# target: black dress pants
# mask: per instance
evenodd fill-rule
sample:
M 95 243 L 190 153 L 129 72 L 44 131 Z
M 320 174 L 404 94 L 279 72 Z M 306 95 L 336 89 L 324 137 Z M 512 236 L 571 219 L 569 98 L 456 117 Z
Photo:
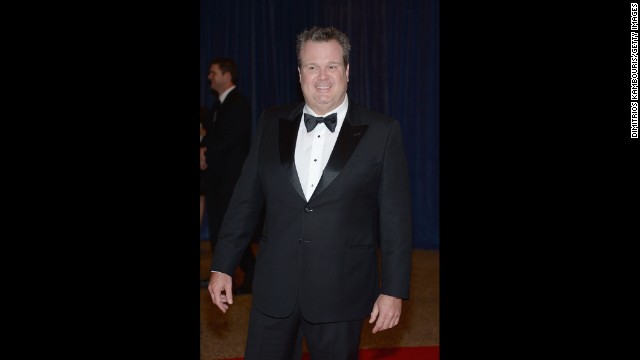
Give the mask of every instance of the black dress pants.
M 302 355 L 302 337 L 306 339 L 307 346 L 311 360 L 357 360 L 359 348 L 362 320 L 316 324 L 306 321 L 302 316 L 297 303 L 291 315 L 286 318 L 273 318 L 261 313 L 253 305 L 251 309 L 247 342 L 244 356 L 246 360 L 300 360 Z

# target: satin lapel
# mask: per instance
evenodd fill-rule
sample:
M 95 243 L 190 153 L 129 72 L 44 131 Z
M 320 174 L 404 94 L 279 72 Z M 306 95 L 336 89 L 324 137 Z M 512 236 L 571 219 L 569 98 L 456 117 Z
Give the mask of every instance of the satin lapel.
M 306 201 L 300 182 L 294 160 L 296 143 L 299 124 L 302 113 L 299 112 L 290 119 L 284 118 L 279 118 L 279 129 L 280 161 L 288 175 L 289 180 L 298 194 Z
M 368 125 L 352 125 L 353 112 L 350 112 L 345 119 L 328 162 L 319 181 L 318 185 L 311 197 L 309 201 L 311 201 L 324 191 L 336 178 L 352 154 L 368 128 Z

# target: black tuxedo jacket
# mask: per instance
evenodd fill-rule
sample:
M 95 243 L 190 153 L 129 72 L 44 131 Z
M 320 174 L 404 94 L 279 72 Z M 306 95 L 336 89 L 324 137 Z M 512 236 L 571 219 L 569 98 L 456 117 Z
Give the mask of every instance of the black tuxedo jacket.
M 207 132 L 201 144 L 207 147 L 205 154 L 208 167 L 205 171 L 205 192 L 210 199 L 225 205 L 229 202 L 236 182 L 240 175 L 243 164 L 248 154 L 251 141 L 251 120 L 250 105 L 236 88 L 229 93 L 223 102 L 209 112 L 204 124 Z M 214 123 L 214 112 L 216 114 Z
M 294 155 L 298 129 L 304 104 L 266 111 L 262 114 L 252 146 L 237 184 L 222 226 L 211 269 L 233 275 L 237 263 L 250 239 L 261 208 L 265 203 L 266 215 L 254 274 L 253 304 L 259 312 L 276 318 L 289 316 L 297 300 L 305 320 L 315 323 L 358 320 L 368 316 L 379 293 L 407 299 L 409 294 L 411 251 L 412 247 L 410 194 L 407 165 L 398 122 L 389 117 L 359 107 L 350 100 L 346 117 L 329 160 L 316 189 L 309 201 L 305 199 L 295 166 Z M 378 266 L 378 248 L 380 259 L 380 273 Z

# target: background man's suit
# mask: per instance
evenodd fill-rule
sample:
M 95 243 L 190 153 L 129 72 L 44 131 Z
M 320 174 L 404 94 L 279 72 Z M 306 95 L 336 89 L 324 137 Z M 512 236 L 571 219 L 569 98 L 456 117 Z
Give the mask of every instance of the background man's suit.
M 308 202 L 305 198 L 297 174 L 294 158 L 297 134 L 304 104 L 263 112 L 252 147 L 233 195 L 229 209 L 220 233 L 219 244 L 210 269 L 231 275 L 249 241 L 263 205 L 266 204 L 266 215 L 256 265 L 253 292 L 253 306 L 263 314 L 278 318 L 289 316 L 297 301 L 304 319 L 313 323 L 359 320 L 368 316 L 379 293 L 406 299 L 409 295 L 409 284 L 412 243 L 409 183 L 407 166 L 398 122 L 386 116 L 358 107 L 350 98 L 348 111 L 330 158 L 316 189 Z M 378 244 L 380 249 L 381 273 L 378 278 Z

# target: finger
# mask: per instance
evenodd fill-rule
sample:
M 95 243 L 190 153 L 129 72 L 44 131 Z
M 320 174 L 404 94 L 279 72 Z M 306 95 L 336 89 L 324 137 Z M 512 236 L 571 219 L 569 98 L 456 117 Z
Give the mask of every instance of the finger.
M 216 305 L 220 310 L 221 311 L 225 314 L 228 309 L 228 305 L 220 300 L 220 301 L 217 302 Z
M 226 313 L 226 311 L 228 308 L 228 306 L 223 302 L 222 295 L 219 291 L 216 296 L 216 306 L 224 313 Z
M 391 327 L 394 327 L 398 325 L 400 320 L 400 312 L 399 312 L 395 314 L 394 314 L 393 318 L 391 322 Z
M 390 316 L 389 319 L 387 326 L 387 329 L 389 329 L 393 328 L 396 324 L 396 316 L 394 315 L 395 316 Z
M 208 288 L 213 304 L 214 302 L 214 305 L 218 306 L 217 300 L 220 295 L 218 292 L 218 295 L 210 282 Z
M 388 313 L 386 315 L 379 320 L 381 320 L 380 331 L 390 329 L 391 317 Z
M 378 318 L 378 319 L 375 324 L 374 328 L 372 329 L 372 333 L 376 333 L 383 330 L 382 327 L 382 323 L 381 318 Z
M 378 321 L 376 325 L 378 329 L 375 331 L 380 331 L 387 330 L 393 327 L 393 322 L 395 321 L 395 317 L 396 316 L 391 313 L 387 312 L 382 312 Z
M 386 330 L 391 328 L 392 326 L 392 319 L 391 317 L 387 317 L 387 318 L 383 324 L 383 329 Z
M 216 302 L 215 298 L 214 293 L 210 290 L 209 289 L 210 296 L 212 300 L 212 301 L 215 305 L 215 300 Z
M 224 302 L 226 300 L 224 295 L 220 291 L 215 289 L 212 283 L 210 283 L 208 288 L 212 298 L 213 303 L 225 314 L 228 307 Z
M 215 295 L 214 294 L 215 298 L 214 304 L 224 313 L 226 313 L 227 307 L 228 309 L 227 305 L 222 302 L 221 295 L 217 294 L 219 295 Z
M 233 304 L 232 284 L 231 282 L 227 282 L 229 283 L 225 284 L 225 289 L 226 299 L 228 303 L 229 304 Z
M 380 313 L 378 317 L 375 325 L 372 331 L 374 333 L 384 330 L 384 327 L 385 315 L 386 317 L 385 313 Z
M 219 308 L 225 314 L 229 307 L 222 299 L 222 296 L 219 301 L 218 309 Z
M 372 310 L 369 322 L 370 324 L 376 321 L 379 311 L 377 304 L 374 304 L 373 310 Z

